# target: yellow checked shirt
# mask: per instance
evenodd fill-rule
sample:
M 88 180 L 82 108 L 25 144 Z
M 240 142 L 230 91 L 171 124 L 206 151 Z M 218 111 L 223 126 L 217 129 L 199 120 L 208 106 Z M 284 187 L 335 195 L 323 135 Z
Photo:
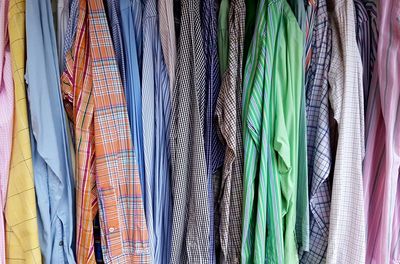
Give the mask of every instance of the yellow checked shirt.
M 5 213 L 6 225 L 6 260 L 8 264 L 27 263 L 33 263 L 37 264 L 42 263 L 39 244 L 36 205 L 30 142 L 29 127 L 27 113 L 27 103 L 24 77 L 25 61 L 25 0 L 10 0 L 8 13 L 9 19 L 9 26 L 10 43 L 15 94 L 15 110 L 11 164 Z

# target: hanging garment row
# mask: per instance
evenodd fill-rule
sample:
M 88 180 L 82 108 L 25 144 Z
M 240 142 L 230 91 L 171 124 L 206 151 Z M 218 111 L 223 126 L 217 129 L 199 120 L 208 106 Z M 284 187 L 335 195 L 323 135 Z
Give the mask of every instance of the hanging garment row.
M 400 80 L 400 1 L 394 0 L 162 0 L 0 0 L 0 202 L 3 214 L 0 218 L 0 263 L 69 263 L 158 263 L 277 263 L 281 264 L 400 263 Z

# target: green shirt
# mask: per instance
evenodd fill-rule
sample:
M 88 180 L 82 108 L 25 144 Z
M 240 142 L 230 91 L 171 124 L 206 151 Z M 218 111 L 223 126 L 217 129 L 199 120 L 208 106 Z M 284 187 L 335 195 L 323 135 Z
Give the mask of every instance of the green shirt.
M 229 5 L 229 1 L 227 0 L 222 0 L 220 4 L 219 14 L 218 19 L 218 49 L 219 61 L 221 77 L 223 77 L 224 74 L 228 64 L 228 52 L 229 48 L 228 27 L 228 21 Z
M 266 1 L 261 0 L 259 4 L 255 28 L 255 35 L 251 44 L 245 70 L 243 115 L 244 149 L 245 153 L 244 164 L 244 205 L 242 251 L 242 263 L 298 263 L 296 235 L 295 236 L 298 164 L 300 108 L 302 85 L 302 71 L 303 35 L 289 6 L 284 0 Z

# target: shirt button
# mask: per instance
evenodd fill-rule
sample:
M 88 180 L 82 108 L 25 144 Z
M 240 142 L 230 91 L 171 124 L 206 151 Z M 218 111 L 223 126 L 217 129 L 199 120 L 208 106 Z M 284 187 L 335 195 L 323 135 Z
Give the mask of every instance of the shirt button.
M 110 229 L 109 227 L 109 232 L 114 232 L 115 230 L 115 228 L 111 227 Z
M 60 241 L 59 244 L 59 246 L 63 246 L 63 241 Z

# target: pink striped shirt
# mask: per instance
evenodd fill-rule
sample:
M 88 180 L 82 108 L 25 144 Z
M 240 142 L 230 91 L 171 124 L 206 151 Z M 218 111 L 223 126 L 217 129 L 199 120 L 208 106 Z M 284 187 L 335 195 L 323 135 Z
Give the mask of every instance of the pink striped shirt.
M 8 0 L 2 0 L 0 3 L 0 198 L 1 212 L 2 216 L 0 218 L 0 263 L 5 263 L 5 241 L 4 218 L 4 209 L 6 200 L 11 153 L 13 122 L 14 97 L 11 62 L 9 41 L 8 38 L 7 24 Z
M 400 263 L 400 244 L 398 240 L 400 231 L 400 183 L 399 179 L 400 159 L 400 74 L 400 0 L 386 0 L 379 3 L 378 18 L 378 27 L 379 35 L 377 59 L 369 97 L 366 119 L 366 130 L 367 134 L 366 156 L 364 162 L 364 173 L 365 205 L 368 227 L 367 252 L 366 263 Z

